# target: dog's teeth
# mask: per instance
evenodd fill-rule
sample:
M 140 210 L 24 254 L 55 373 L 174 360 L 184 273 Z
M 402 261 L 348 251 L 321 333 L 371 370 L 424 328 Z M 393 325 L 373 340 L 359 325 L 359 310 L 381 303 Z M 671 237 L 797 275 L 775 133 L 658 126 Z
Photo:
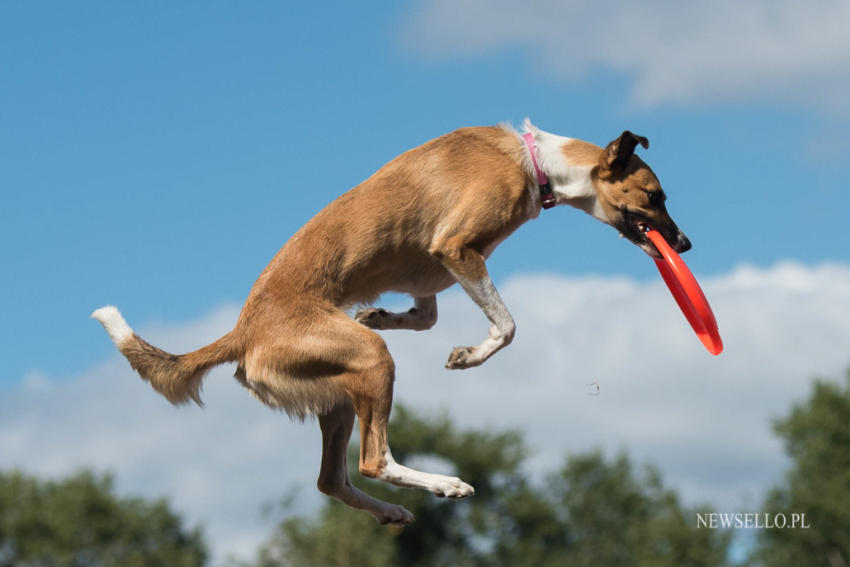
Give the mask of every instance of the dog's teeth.
M 618 234 L 620 238 L 624 238 L 625 237 L 623 233 L 622 232 L 618 233 Z

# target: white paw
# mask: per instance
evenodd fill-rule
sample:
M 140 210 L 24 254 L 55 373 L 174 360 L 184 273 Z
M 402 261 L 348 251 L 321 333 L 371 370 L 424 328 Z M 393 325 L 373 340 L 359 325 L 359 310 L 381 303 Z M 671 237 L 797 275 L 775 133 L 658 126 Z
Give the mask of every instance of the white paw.
M 482 361 L 480 359 L 477 355 L 475 347 L 455 347 L 451 353 L 445 366 L 447 369 L 463 369 L 480 365 Z
M 457 500 L 474 495 L 474 488 L 457 477 L 445 477 L 434 484 L 430 490 L 439 497 L 445 497 Z

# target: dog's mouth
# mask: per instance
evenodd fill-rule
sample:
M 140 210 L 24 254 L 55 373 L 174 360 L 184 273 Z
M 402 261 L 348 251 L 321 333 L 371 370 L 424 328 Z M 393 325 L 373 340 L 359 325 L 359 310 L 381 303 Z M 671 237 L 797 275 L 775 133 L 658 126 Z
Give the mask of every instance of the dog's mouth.
M 651 241 L 647 238 L 646 233 L 651 227 L 647 219 L 642 214 L 627 210 L 622 210 L 622 221 L 618 228 L 621 237 L 626 238 L 640 248 L 651 257 L 657 259 L 663 258 L 660 253 Z

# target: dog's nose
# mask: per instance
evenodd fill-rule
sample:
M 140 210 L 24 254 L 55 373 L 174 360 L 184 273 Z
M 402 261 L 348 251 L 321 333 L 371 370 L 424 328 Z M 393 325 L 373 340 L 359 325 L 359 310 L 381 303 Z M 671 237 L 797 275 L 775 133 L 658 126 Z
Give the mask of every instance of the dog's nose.
M 684 234 L 680 233 L 679 235 L 676 249 L 677 253 L 682 253 L 686 252 L 692 248 L 692 245 L 690 241 Z

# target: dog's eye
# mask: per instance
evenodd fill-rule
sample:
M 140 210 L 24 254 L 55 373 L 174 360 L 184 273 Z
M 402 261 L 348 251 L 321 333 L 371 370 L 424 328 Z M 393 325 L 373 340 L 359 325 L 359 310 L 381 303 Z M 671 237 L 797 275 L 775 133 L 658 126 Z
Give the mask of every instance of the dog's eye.
M 655 206 L 659 206 L 665 202 L 666 198 L 662 191 L 647 191 L 647 193 L 650 205 Z

